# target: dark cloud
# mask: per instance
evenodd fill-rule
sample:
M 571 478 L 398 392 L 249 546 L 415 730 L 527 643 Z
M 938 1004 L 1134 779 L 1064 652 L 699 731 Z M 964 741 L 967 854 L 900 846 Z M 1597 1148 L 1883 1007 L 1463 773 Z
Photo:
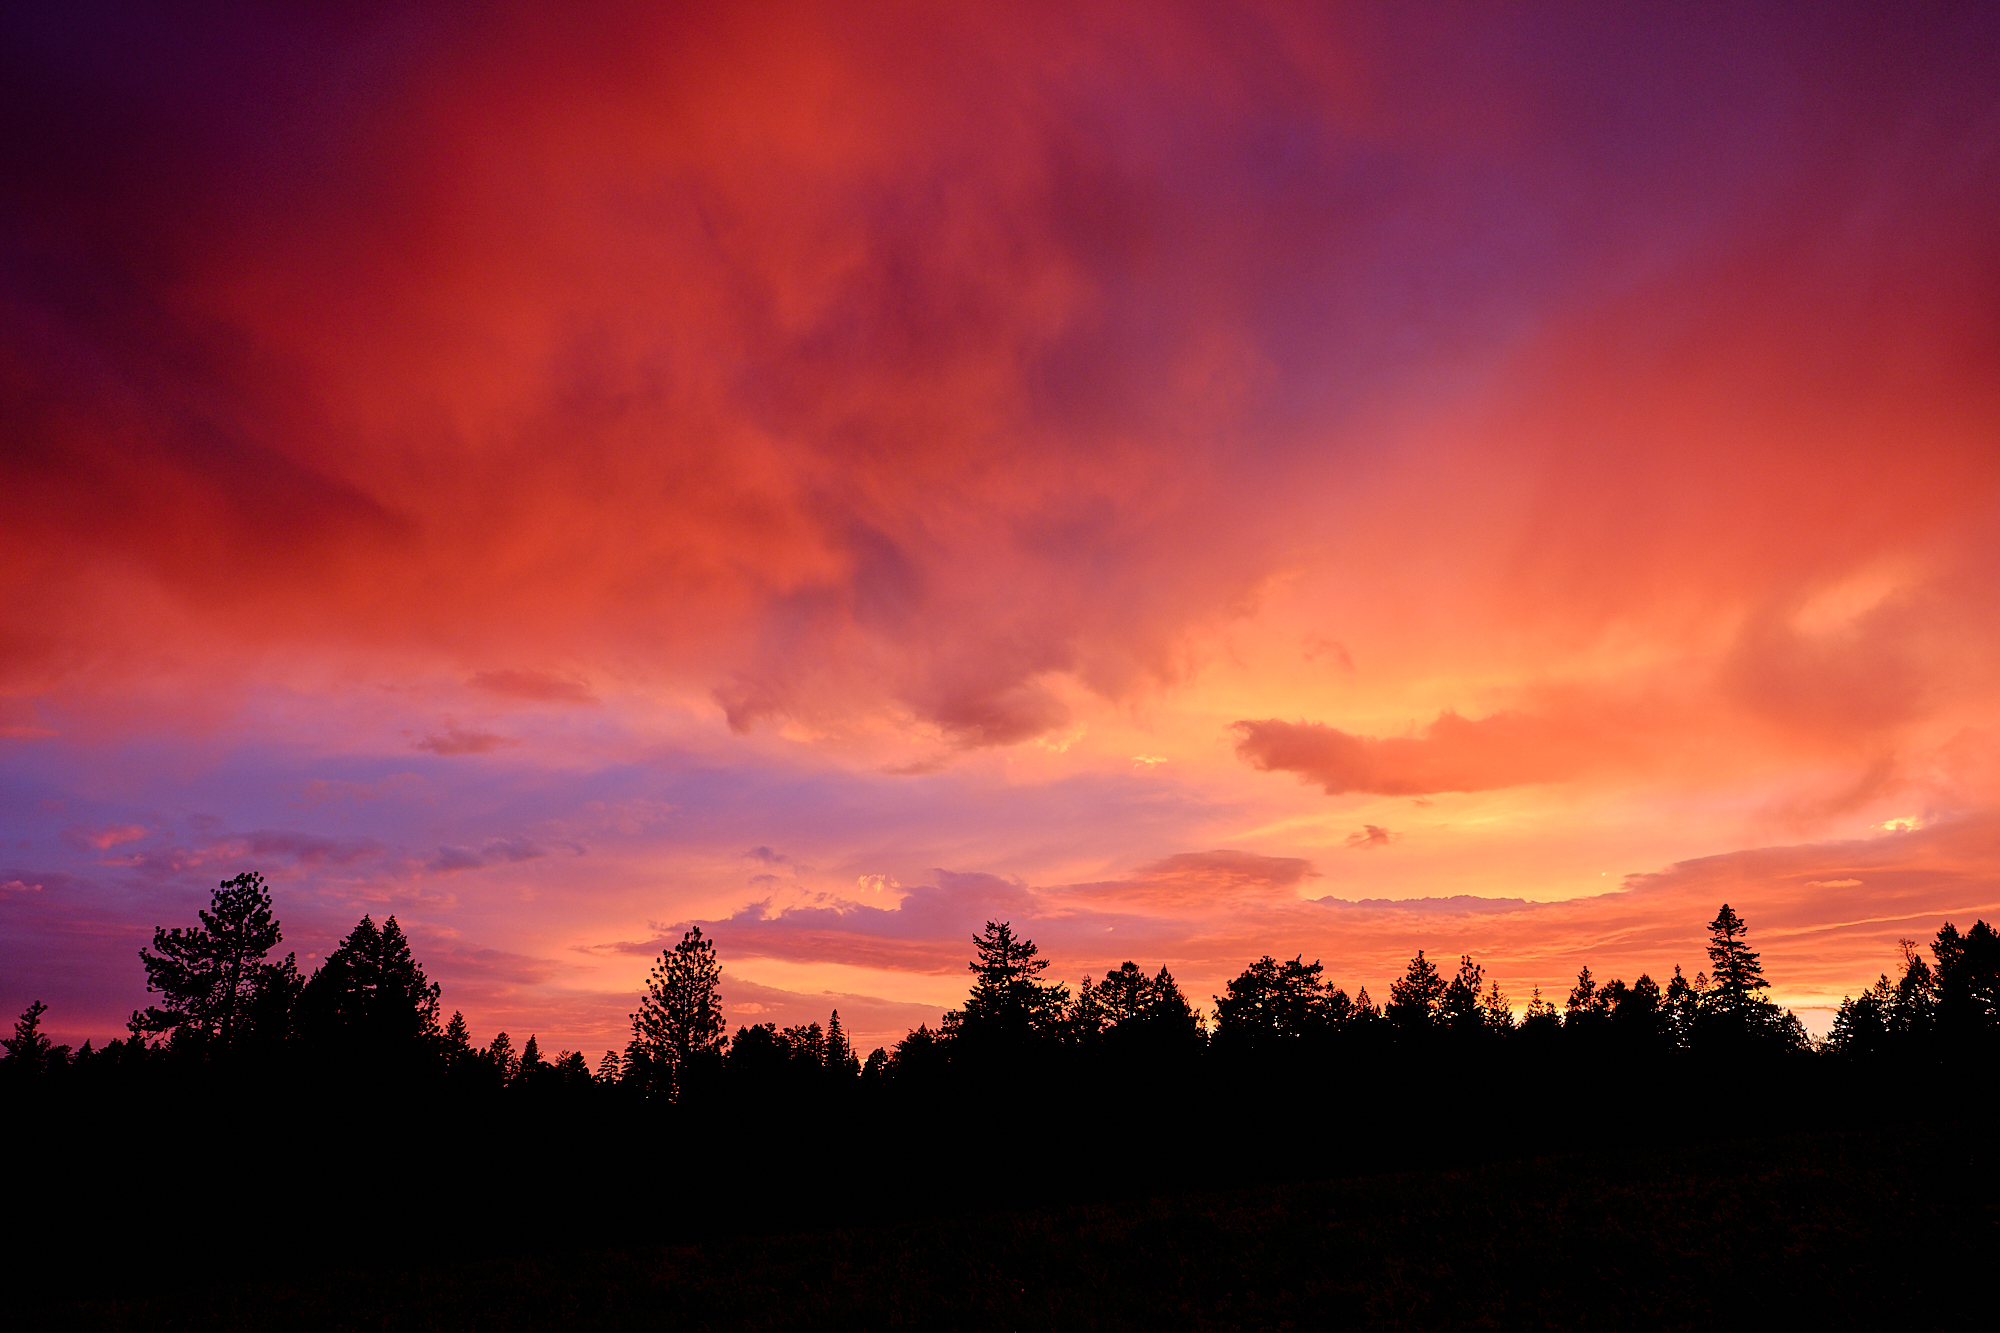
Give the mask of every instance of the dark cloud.
M 382 846 L 372 838 L 337 839 L 295 830 L 275 829 L 247 833 L 232 841 L 240 841 L 250 854 L 257 856 L 283 856 L 300 864 L 342 866 L 379 853 Z
M 952 740 L 967 748 L 1010 745 L 1039 736 L 1065 725 L 1070 716 L 1067 707 L 1044 687 L 1030 682 L 1019 682 L 995 690 L 955 694 L 931 703 L 925 710 L 926 716 L 941 727 Z
M 1260 770 L 1294 772 L 1332 795 L 1352 792 L 1404 796 L 1456 791 L 1478 791 L 1567 778 L 1581 772 L 1592 756 L 1590 738 L 1576 729 L 1546 719 L 1515 713 L 1499 713 L 1478 720 L 1445 711 L 1420 736 L 1377 738 L 1354 735 L 1319 723 L 1268 720 L 1236 722 L 1238 756 Z
M 546 849 L 524 837 L 492 838 L 482 845 L 481 853 L 488 860 L 501 860 L 516 862 L 540 858 L 547 855 Z
M 425 864 L 425 870 L 444 873 L 479 868 L 486 864 L 485 859 L 472 849 L 459 846 L 440 845 L 437 856 Z
M 541 702 L 555 702 L 597 706 L 602 702 L 585 681 L 558 676 L 551 673 L 523 670 L 495 670 L 480 673 L 472 677 L 469 683 L 476 688 L 507 696 Z
M 1223 910 L 1253 902 L 1296 902 L 1298 886 L 1319 875 L 1310 862 L 1301 858 L 1273 857 L 1227 849 L 1177 854 L 1143 866 L 1131 876 L 1116 880 L 1063 886 L 1045 891 L 1053 898 L 1088 903 L 1099 909 L 1124 908 L 1135 911 L 1168 911 L 1191 908 Z
M 520 744 L 519 740 L 487 732 L 450 726 L 442 733 L 430 734 L 412 744 L 412 748 L 445 756 L 487 753 L 501 747 Z
M 480 982 L 532 987 L 542 985 L 565 969 L 565 965 L 556 961 L 490 948 L 471 948 L 426 937 L 413 942 L 420 946 L 421 958 L 429 975 L 444 982 Z
M 1369 849 L 1386 845 L 1393 840 L 1395 835 L 1385 828 L 1371 824 L 1364 824 L 1361 830 L 1349 835 L 1344 842 L 1347 847 L 1358 849 Z

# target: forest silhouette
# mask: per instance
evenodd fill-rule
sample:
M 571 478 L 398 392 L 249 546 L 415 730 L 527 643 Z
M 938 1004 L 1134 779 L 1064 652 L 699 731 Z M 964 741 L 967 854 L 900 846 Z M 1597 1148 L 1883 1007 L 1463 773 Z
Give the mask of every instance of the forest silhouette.
M 1303 956 L 1257 958 L 1200 1007 L 1167 970 L 1129 961 L 1068 987 L 1009 922 L 990 922 L 970 941 L 969 990 L 961 1007 L 862 1057 L 835 1011 L 823 1025 L 726 1024 L 715 943 L 692 927 L 651 967 L 623 1050 L 544 1052 L 535 1034 L 476 1042 L 462 1013 L 449 1014 L 397 921 L 364 917 L 308 978 L 287 953 L 268 885 L 250 872 L 220 885 L 194 924 L 160 928 L 140 954 L 151 999 L 120 1039 L 70 1050 L 44 1036 L 41 1001 L 19 1016 L 0 1062 L 0 1102 L 17 1163 L 9 1252 L 54 1274 L 109 1245 L 131 1272 L 233 1264 L 264 1272 L 345 1255 L 694 1239 L 1200 1188 L 1497 1162 L 1608 1145 L 1664 1147 L 1722 1141 L 1798 1121 L 1871 1123 L 1984 1112 L 2000 1047 L 2000 936 L 1983 919 L 1964 932 L 1945 922 L 1925 950 L 1906 940 L 1896 970 L 1842 1005 L 1830 1036 L 1817 1043 L 1776 1003 L 1743 918 L 1725 903 L 1710 923 L 1705 968 L 1601 981 L 1586 966 L 1566 997 L 1529 996 L 1521 1014 L 1471 956 L 1443 968 L 1419 950 L 1379 1004 L 1363 986 L 1351 994 Z

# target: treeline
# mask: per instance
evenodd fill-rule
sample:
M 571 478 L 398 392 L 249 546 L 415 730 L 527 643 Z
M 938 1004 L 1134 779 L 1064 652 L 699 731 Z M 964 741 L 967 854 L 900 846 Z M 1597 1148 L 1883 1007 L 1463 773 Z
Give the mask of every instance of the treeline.
M 693 928 L 652 966 L 625 1047 L 591 1059 L 579 1051 L 544 1052 L 533 1034 L 518 1049 L 506 1031 L 476 1046 L 461 1012 L 441 1021 L 440 997 L 393 916 L 379 927 L 366 915 L 308 979 L 291 955 L 272 961 L 283 934 L 262 876 L 249 872 L 221 884 L 193 927 L 159 929 L 140 957 L 154 1003 L 131 1016 L 128 1037 L 72 1051 L 41 1034 L 45 1005 L 33 1002 L 5 1041 L 0 1080 L 10 1087 L 159 1068 L 242 1072 L 296 1064 L 345 1079 L 428 1081 L 470 1094 L 606 1095 L 670 1104 L 740 1084 L 760 1092 L 939 1083 L 970 1070 L 1079 1056 L 1192 1074 L 1205 1063 L 1237 1073 L 1246 1064 L 1304 1066 L 1364 1058 L 1376 1064 L 1396 1053 L 1651 1058 L 1674 1055 L 1849 1062 L 1988 1054 L 2000 1033 L 2000 937 L 1983 919 L 1963 934 L 1946 922 L 1925 956 L 1905 939 L 1899 974 L 1844 1002 L 1830 1036 L 1815 1048 L 1796 1016 L 1767 999 L 1769 985 L 1742 918 L 1726 903 L 1709 924 L 1708 967 L 1688 979 L 1677 965 L 1664 986 L 1648 975 L 1600 982 L 1586 966 L 1560 1005 L 1535 990 L 1521 1015 L 1469 955 L 1448 976 L 1420 950 L 1379 1006 L 1364 987 L 1352 995 L 1326 977 L 1320 963 L 1262 957 L 1229 982 L 1204 1013 L 1164 967 L 1151 973 L 1130 961 L 1074 988 L 1045 979 L 1049 961 L 1007 924 L 991 922 L 973 942 L 972 986 L 963 1006 L 862 1059 L 833 1011 L 826 1025 L 742 1025 L 729 1035 L 719 993 L 721 969 L 713 943 Z
M 1586 967 L 1565 997 L 1531 995 L 1520 1012 L 1469 956 L 1444 969 L 1419 951 L 1381 1001 L 1333 982 L 1317 961 L 1260 957 L 1199 1006 L 1167 970 L 1129 962 L 1072 986 L 1053 980 L 1035 944 L 993 921 L 973 940 L 969 992 L 959 1008 L 862 1057 L 835 1011 L 824 1024 L 726 1026 L 715 943 L 691 929 L 651 967 L 623 1048 L 589 1056 L 499 1034 L 480 1045 L 427 977 L 396 920 L 364 917 L 309 977 L 287 953 L 266 884 L 248 873 L 222 884 L 195 925 L 159 930 L 140 955 L 153 1003 L 133 1014 L 125 1037 L 71 1051 L 49 1041 L 39 1000 L 16 1022 L 0 1063 L 0 1132 L 13 1147 L 15 1208 L 0 1211 L 0 1246 L 26 1264 L 70 1266 L 77 1280 L 103 1280 L 88 1256 L 116 1251 L 160 1281 L 222 1244 L 266 1267 L 359 1248 L 398 1255 L 643 1236 L 697 1238 L 720 1229 L 796 1228 L 1118 1193 L 1421 1168 L 1600 1146 L 1655 1148 L 1692 1138 L 1835 1119 L 1988 1114 L 2000 1045 L 2000 949 L 1990 926 L 1943 927 L 1926 956 L 1907 942 L 1899 974 L 1844 1004 L 1831 1037 L 1815 1046 L 1794 1016 L 1776 1005 L 1742 919 L 1725 904 L 1710 924 L 1705 969 L 1601 980 Z

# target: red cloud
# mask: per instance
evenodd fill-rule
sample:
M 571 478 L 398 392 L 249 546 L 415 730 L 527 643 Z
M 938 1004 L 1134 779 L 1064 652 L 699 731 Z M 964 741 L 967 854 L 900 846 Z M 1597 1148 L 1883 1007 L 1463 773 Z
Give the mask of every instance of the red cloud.
M 1190 642 L 1246 610 L 1276 572 L 1313 564 L 1452 617 L 1461 659 L 1503 634 L 1545 635 L 1554 656 L 1613 619 L 1678 634 L 1687 606 L 1775 606 L 1887 548 L 1956 541 L 1991 493 L 1991 174 L 1978 131 L 1907 109 L 1986 85 L 1853 23 L 1813 33 L 1804 70 L 1778 31 L 1730 47 L 1729 75 L 1664 38 L 1656 56 L 1691 75 L 1677 109 L 1618 107 L 1702 140 L 1699 154 L 1648 138 L 1611 169 L 1573 130 L 1610 110 L 1529 18 L 1486 17 L 1449 36 L 1279 5 L 1221 44 L 1203 7 L 1167 5 L 1136 19 L 952 6 L 837 24 L 807 7 L 625 8 L 601 30 L 517 17 L 379 41 L 366 21 L 299 18 L 311 41 L 190 22 L 239 82 L 163 62 L 128 79 L 24 54 L 25 115 L 65 130 L 5 164 L 25 277 L 8 280 L 0 407 L 23 444 L 0 459 L 0 684 L 38 690 L 93 668 L 145 674 L 174 659 L 224 688 L 271 644 L 441 662 L 505 697 L 589 703 L 582 681 L 477 663 L 561 659 L 714 693 L 732 723 L 908 714 L 958 748 L 1010 745 L 1068 724 L 1052 674 L 1114 699 L 1187 676 Z M 1939 663 L 1866 650 L 1861 666 L 1760 641 L 1728 679 L 1731 697 L 1803 720 L 1909 714 Z M 1505 783 L 1568 764 L 1432 732 L 1434 755 L 1322 754 L 1327 773 L 1400 787 Z M 1778 68 L 1828 108 L 1810 152 L 1709 92 Z M 1946 624 L 1980 624 L 1992 559 L 1941 548 Z M 328 58 L 267 67 L 278 47 Z M 1504 384 L 1465 402 L 1441 386 Z M 1429 428 L 1465 443 L 1431 452 Z

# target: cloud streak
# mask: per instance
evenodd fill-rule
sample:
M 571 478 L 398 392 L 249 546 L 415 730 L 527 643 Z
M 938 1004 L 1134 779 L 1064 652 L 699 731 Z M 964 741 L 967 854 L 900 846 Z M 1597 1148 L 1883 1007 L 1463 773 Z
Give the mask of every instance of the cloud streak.
M 1419 736 L 1378 738 L 1358 736 L 1318 723 L 1269 720 L 1235 722 L 1238 757 L 1261 771 L 1293 772 L 1332 795 L 1356 792 L 1393 796 L 1416 796 L 1447 792 L 1472 792 L 1576 777 L 1601 756 L 1604 747 L 1593 737 L 1547 719 L 1506 712 L 1472 720 L 1444 711 Z

